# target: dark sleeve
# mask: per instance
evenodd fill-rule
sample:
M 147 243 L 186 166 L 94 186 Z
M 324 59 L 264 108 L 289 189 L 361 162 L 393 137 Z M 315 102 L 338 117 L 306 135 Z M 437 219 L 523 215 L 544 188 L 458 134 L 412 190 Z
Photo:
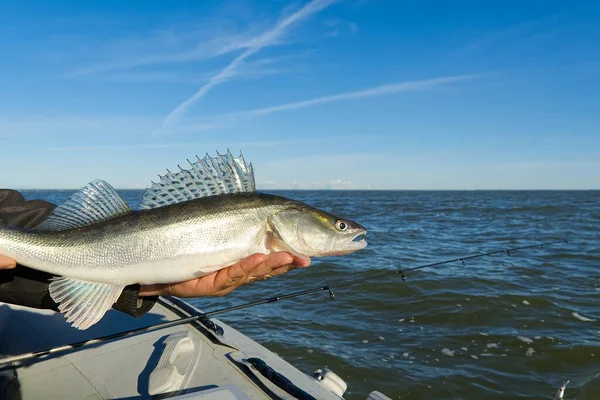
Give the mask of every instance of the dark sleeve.
M 0 302 L 22 305 L 29 307 L 58 310 L 58 306 L 51 298 L 48 292 L 49 282 L 53 275 L 19 265 L 13 269 L 0 270 Z M 0 188 L 0 223 L 27 229 L 35 227 L 45 220 L 52 212 L 56 206 L 51 203 L 41 200 L 34 200 L 26 201 L 20 192 Z M 125 288 L 113 308 L 135 317 L 140 317 L 149 311 L 154 305 L 158 296 L 139 297 L 140 285 L 130 285 Z

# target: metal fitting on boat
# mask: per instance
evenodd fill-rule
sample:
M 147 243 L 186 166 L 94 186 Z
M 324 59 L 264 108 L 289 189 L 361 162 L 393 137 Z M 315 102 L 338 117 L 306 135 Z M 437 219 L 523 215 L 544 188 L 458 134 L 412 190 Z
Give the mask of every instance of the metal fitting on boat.
M 332 371 L 328 369 L 317 369 L 313 374 L 313 378 L 317 380 L 322 385 L 337 395 L 342 397 L 347 388 L 347 385 L 345 381 Z

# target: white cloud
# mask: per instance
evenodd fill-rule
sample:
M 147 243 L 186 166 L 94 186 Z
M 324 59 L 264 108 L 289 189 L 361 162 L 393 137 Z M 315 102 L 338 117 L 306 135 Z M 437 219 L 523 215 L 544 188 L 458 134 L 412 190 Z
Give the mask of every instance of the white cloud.
M 143 71 L 138 70 L 112 71 L 114 70 L 100 71 L 95 75 L 95 79 L 108 82 L 116 82 L 139 83 L 145 82 L 154 83 L 203 83 L 209 81 L 217 72 L 213 71 L 203 72 L 189 72 L 177 70 Z M 281 57 L 260 59 L 246 63 L 246 68 L 235 75 L 235 79 L 255 79 L 267 76 L 279 74 L 288 74 L 298 72 L 298 68 L 292 67 L 286 67 L 279 65 L 280 61 L 287 57 Z
M 244 65 L 245 59 L 257 53 L 263 48 L 277 44 L 281 37 L 285 35 L 290 28 L 294 25 L 334 3 L 335 0 L 313 0 L 300 9 L 278 22 L 274 28 L 251 40 L 246 49 L 228 65 L 218 73 L 210 78 L 208 82 L 203 86 L 191 97 L 175 108 L 164 120 L 163 127 L 166 127 L 179 120 L 185 111 L 199 99 L 206 95 L 212 88 L 220 84 L 228 81 L 237 73 L 239 68 Z
M 423 80 L 386 84 L 363 90 L 342 93 L 334 95 L 315 98 L 313 99 L 247 111 L 242 113 L 245 115 L 260 115 L 269 114 L 282 111 L 305 108 L 327 103 L 380 96 L 388 95 L 403 92 L 424 90 L 442 85 L 474 79 L 478 75 L 459 75 L 454 76 Z
M 335 180 L 323 181 L 314 180 L 310 181 L 299 181 L 297 180 L 290 183 L 289 188 L 293 189 L 302 190 L 348 190 L 355 189 L 356 185 L 350 180 L 334 179 Z M 276 184 L 272 188 L 278 188 Z M 280 184 L 279 188 L 282 186 Z
M 327 183 L 327 187 L 330 189 L 351 189 L 355 188 L 355 185 L 353 181 L 347 180 L 335 179 L 337 180 L 331 180 Z
M 324 104 L 345 101 L 367 98 L 391 95 L 403 92 L 420 91 L 450 84 L 469 81 L 481 76 L 483 74 L 467 74 L 465 75 L 460 75 L 422 80 L 390 83 L 365 89 L 355 91 L 347 92 L 305 100 L 250 110 L 223 114 L 212 116 L 217 120 L 230 121 L 239 118 L 266 115 L 279 112 L 302 109 Z
M 249 33 L 210 32 L 204 32 L 194 30 L 185 32 L 171 32 L 167 34 L 160 32 L 152 35 L 131 39 L 122 39 L 115 42 L 102 45 L 96 51 L 100 53 L 103 58 L 112 58 L 112 60 L 98 62 L 74 69 L 70 74 L 76 76 L 81 76 L 119 71 L 147 66 L 177 64 L 202 61 L 221 56 L 247 48 L 251 43 L 251 37 Z M 211 37 L 203 41 L 202 37 Z
M 102 139 L 129 137 L 150 134 L 159 122 L 156 118 L 137 116 L 100 115 L 53 115 L 42 114 L 38 115 L 15 116 L 0 115 L 0 134 L 6 138 L 41 137 L 48 139 L 56 138 L 62 141 L 75 137 L 86 138 L 102 135 Z

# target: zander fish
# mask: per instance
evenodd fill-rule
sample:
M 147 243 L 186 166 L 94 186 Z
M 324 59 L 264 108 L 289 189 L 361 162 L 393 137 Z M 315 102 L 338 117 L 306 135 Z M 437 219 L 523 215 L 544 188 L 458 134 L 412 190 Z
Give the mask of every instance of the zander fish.
M 176 283 L 199 277 L 231 265 L 252 254 L 287 251 L 301 257 L 318 257 L 344 255 L 366 247 L 365 228 L 354 222 L 290 199 L 256 192 L 252 166 L 246 163 L 242 155 L 235 159 L 228 150 L 226 155 L 209 156 L 190 163 L 191 168 L 167 174 L 147 189 L 137 211 L 133 210 L 106 181 L 94 180 L 57 208 L 49 218 L 33 230 L 22 230 L 0 224 L 0 254 L 16 260 L 19 264 L 60 276 L 53 279 L 49 287 L 50 295 L 70 323 L 78 329 L 86 329 L 98 322 L 117 300 L 125 286 L 132 284 Z

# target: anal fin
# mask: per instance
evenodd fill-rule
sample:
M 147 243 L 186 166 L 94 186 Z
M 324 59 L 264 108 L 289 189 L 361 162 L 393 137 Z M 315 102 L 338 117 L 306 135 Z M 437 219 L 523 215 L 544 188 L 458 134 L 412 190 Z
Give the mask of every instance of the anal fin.
M 67 317 L 67 322 L 72 323 L 72 326 L 78 329 L 85 330 L 99 321 L 118 299 L 125 285 L 114 285 L 103 283 L 85 281 L 60 277 L 52 280 L 49 287 L 50 296 L 55 302 L 59 304 L 59 310 Z

